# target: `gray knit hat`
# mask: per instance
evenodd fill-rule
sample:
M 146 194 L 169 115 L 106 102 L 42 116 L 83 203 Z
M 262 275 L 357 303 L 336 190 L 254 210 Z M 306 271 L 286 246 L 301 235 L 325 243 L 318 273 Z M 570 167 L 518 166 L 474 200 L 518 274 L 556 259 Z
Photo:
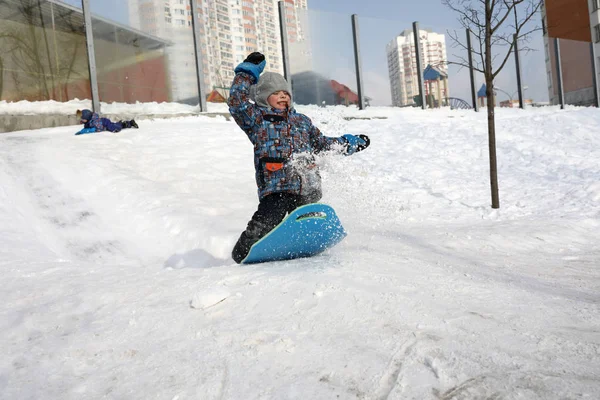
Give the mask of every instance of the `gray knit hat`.
M 286 91 L 290 96 L 290 104 L 292 103 L 291 98 L 292 92 L 289 84 L 281 74 L 272 72 L 265 72 L 260 75 L 259 82 L 255 85 L 251 87 L 251 97 L 258 106 L 270 108 L 267 100 L 270 95 L 279 91 Z

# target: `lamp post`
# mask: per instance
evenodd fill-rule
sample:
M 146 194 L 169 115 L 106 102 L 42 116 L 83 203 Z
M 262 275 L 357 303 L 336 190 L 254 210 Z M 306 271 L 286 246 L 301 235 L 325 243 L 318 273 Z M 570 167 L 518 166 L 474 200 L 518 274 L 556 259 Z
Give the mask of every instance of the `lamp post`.
M 503 90 L 496 86 L 495 85 L 494 89 L 503 93 L 508 96 L 511 102 L 513 101 L 513 96 L 507 92 Z M 515 93 L 517 92 L 513 93 L 513 94 L 517 94 Z
M 512 93 L 512 95 L 509 93 L 496 86 L 495 85 L 494 90 L 497 90 L 507 95 L 510 100 L 511 104 L 511 106 L 512 108 L 513 98 L 518 92 L 518 90 Z M 528 86 L 523 86 L 523 91 L 525 92 L 528 88 Z

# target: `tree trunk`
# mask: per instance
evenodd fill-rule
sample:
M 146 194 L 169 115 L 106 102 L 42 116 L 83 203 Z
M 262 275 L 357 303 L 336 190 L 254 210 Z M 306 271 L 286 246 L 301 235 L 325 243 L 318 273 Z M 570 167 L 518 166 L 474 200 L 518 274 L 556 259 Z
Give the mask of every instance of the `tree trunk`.
M 496 209 L 499 208 L 499 194 L 497 174 L 496 144 L 495 131 L 495 115 L 494 111 L 495 107 L 495 98 L 493 90 L 493 80 L 486 77 L 486 93 L 488 106 L 487 107 L 488 131 L 489 150 L 490 170 L 491 195 L 492 199 L 492 208 Z
M 495 122 L 495 103 L 492 61 L 492 31 L 491 33 L 492 19 L 491 0 L 486 0 L 486 17 L 485 46 L 485 73 L 487 105 L 488 129 L 489 152 L 490 166 L 490 176 L 492 203 L 492 208 L 497 209 L 500 207 L 499 202 L 496 153 Z

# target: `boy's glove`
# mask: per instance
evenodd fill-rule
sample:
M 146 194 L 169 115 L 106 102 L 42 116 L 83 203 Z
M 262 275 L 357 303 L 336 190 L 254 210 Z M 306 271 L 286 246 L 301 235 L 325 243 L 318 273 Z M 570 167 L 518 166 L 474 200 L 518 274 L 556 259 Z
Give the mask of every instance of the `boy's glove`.
M 370 145 L 370 139 L 365 135 L 353 135 L 347 134 L 342 136 L 346 142 L 346 155 L 351 155 L 355 153 L 363 150 Z
M 239 72 L 244 72 L 249 74 L 255 78 L 255 83 L 258 82 L 260 75 L 264 69 L 266 64 L 265 56 L 259 52 L 254 52 L 249 54 L 245 60 L 235 68 L 234 72 L 237 74 Z
M 90 127 L 92 128 L 85 128 L 75 133 L 75 135 L 86 134 L 90 133 L 94 133 L 96 132 L 96 128 L 94 127 Z

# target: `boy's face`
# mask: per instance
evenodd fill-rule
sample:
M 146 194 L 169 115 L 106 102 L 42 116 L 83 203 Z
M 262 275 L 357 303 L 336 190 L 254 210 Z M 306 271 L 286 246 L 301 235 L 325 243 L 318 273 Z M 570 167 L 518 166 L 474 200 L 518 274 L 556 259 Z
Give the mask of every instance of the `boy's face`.
M 285 91 L 279 91 L 270 95 L 267 100 L 270 106 L 276 109 L 283 110 L 289 108 L 291 99 L 289 94 Z

